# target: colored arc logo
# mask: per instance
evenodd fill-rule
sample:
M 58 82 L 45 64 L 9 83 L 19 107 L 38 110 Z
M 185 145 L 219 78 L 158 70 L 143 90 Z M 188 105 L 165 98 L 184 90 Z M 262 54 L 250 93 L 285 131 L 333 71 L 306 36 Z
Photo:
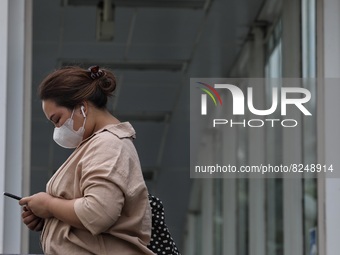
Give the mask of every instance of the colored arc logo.
M 217 105 L 217 104 L 216 97 L 219 102 L 221 106 L 222 105 L 222 101 L 221 98 L 219 94 L 216 90 L 216 89 L 209 85 L 205 83 L 201 82 L 196 82 L 198 83 L 206 87 L 207 88 L 200 88 L 201 90 L 210 96 L 210 97 L 213 101 L 216 107 Z

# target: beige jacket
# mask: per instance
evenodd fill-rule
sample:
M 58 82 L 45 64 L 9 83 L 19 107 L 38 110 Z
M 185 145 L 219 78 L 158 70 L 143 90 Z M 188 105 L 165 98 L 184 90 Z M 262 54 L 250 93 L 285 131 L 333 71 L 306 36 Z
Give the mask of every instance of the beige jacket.
M 87 230 L 83 230 L 72 227 L 55 218 L 46 219 L 41 236 L 41 243 L 45 254 L 57 254 L 64 255 L 75 254 L 79 255 L 86 254 L 98 254 L 102 255 L 109 254 L 126 255 L 155 254 L 146 247 L 150 240 L 151 230 L 151 215 L 147 189 L 142 174 L 139 159 L 132 141 L 136 133 L 130 123 L 126 122 L 115 125 L 109 125 L 95 133 L 89 138 L 84 140 L 53 176 L 47 184 L 47 192 L 53 196 L 66 199 L 77 199 L 74 205 L 75 212 Z

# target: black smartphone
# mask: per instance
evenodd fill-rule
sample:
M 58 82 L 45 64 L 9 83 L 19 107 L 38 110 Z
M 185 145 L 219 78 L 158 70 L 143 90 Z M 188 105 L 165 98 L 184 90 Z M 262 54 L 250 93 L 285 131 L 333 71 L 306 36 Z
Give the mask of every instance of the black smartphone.
M 20 197 L 7 192 L 2 193 L 6 196 L 10 197 L 17 200 L 21 200 L 23 198 Z

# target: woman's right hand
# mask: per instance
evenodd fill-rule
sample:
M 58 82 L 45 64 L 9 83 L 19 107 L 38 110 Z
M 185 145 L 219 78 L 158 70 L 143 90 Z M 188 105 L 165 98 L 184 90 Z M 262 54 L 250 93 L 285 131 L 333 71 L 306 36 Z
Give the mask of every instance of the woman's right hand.
M 41 231 L 44 225 L 44 219 L 37 216 L 33 214 L 33 212 L 28 209 L 27 206 L 25 206 L 23 207 L 22 218 L 23 222 L 30 230 L 37 231 Z

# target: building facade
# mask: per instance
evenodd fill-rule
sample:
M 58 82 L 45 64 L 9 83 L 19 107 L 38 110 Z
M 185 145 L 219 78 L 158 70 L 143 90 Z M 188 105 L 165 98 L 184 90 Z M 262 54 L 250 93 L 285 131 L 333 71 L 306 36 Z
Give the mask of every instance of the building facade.
M 306 87 L 313 95 L 309 105 L 313 115 L 307 122 L 298 115 L 294 117 L 304 123 L 293 131 L 284 128 L 275 130 L 240 128 L 220 132 L 217 137 L 203 129 L 200 133 L 199 154 L 213 150 L 214 139 L 223 140 L 217 156 L 230 165 L 254 165 L 264 162 L 271 164 L 289 164 L 293 162 L 331 164 L 335 171 L 340 171 L 340 135 L 339 101 L 340 87 L 335 85 L 340 73 L 340 4 L 339 0 L 310 0 L 240 1 L 232 5 L 231 1 L 212 0 L 208 1 L 182 1 L 199 4 L 204 2 L 204 13 L 194 14 L 203 22 L 197 22 L 198 35 L 193 42 L 187 63 L 172 74 L 183 87 L 188 86 L 192 77 L 305 78 L 314 81 L 321 79 L 333 79 L 333 85 L 327 86 L 323 83 L 309 82 Z M 281 255 L 303 254 L 336 255 L 340 230 L 339 210 L 340 178 L 321 178 L 317 175 L 303 174 L 297 178 L 256 179 L 243 178 L 189 179 L 189 154 L 180 150 L 189 148 L 187 139 L 180 142 L 173 145 L 182 154 L 172 161 L 168 158 L 159 158 L 161 167 L 172 170 L 169 175 L 159 172 L 157 181 L 150 181 L 149 187 L 156 193 L 164 195 L 169 214 L 169 227 L 184 255 L 264 255 Z M 42 114 L 37 112 L 40 104 L 35 98 L 35 85 L 48 70 L 41 60 L 48 57 L 56 67 L 60 57 L 53 49 L 63 49 L 69 54 L 73 49 L 66 43 L 58 48 L 53 44 L 61 38 L 50 38 L 43 48 L 34 38 L 34 31 L 44 31 L 45 27 L 33 22 L 35 15 L 39 15 L 39 8 L 44 8 L 38 0 L 2 0 L 0 34 L 0 63 L 2 72 L 0 86 L 0 189 L 19 195 L 29 195 L 42 189 L 58 163 L 37 166 L 35 157 L 47 153 L 44 161 L 56 154 L 66 157 L 67 153 L 55 149 L 47 140 L 51 133 L 41 133 Z M 31 234 L 20 221 L 20 208 L 16 202 L 0 196 L 0 253 L 39 253 L 38 234 Z M 189 125 L 190 106 L 187 101 L 189 91 L 179 89 L 180 100 L 175 105 L 171 120 L 165 130 L 176 137 L 175 131 Z M 225 44 L 229 35 L 237 41 L 238 31 L 236 27 L 242 27 L 245 17 L 252 22 L 245 24 L 245 35 L 237 46 Z M 256 96 L 265 106 L 270 103 L 269 86 L 258 87 Z M 225 34 L 225 23 L 235 27 L 235 34 Z M 224 14 L 231 8 L 235 14 L 235 20 Z M 175 191 L 169 179 L 178 185 Z M 255 2 L 258 11 L 251 11 Z M 162 150 L 173 152 L 165 145 Z M 234 49 L 232 55 L 228 54 L 230 48 Z M 230 110 L 224 109 L 227 116 Z M 180 208 L 185 212 L 179 215 Z

